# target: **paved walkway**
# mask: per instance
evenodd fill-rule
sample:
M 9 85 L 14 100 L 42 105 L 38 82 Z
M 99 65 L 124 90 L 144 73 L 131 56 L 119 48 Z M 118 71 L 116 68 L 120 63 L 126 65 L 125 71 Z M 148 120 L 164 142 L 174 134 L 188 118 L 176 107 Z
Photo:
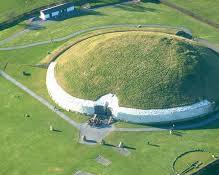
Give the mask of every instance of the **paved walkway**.
M 35 93 L 31 90 L 16 80 L 3 71 L 1 69 L 0 71 L 0 76 L 1 76 L 15 85 L 27 93 L 40 102 L 44 105 L 49 109 L 54 112 L 60 117 L 76 128 L 80 131 L 80 136 L 85 135 L 87 139 L 87 141 L 79 140 L 79 142 L 87 144 L 95 144 L 99 142 L 107 135 L 114 130 L 114 126 L 97 128 L 95 127 L 91 127 L 85 123 L 82 124 L 78 123 L 60 111 L 56 109 L 56 107 L 40 96 Z
M 78 35 L 92 31 L 96 30 L 112 28 L 119 27 L 130 27 L 137 28 L 138 24 L 117 24 L 113 25 L 106 25 L 102 26 L 90 27 L 90 28 L 78 31 L 72 33 L 63 37 L 56 38 L 48 40 L 31 43 L 30 44 L 20 45 L 8 47 L 4 47 L 0 48 L 0 51 L 8 50 L 12 50 L 28 48 L 41 45 L 44 45 L 57 42 L 65 41 Z M 142 27 L 153 27 L 160 28 L 173 29 L 182 30 L 191 35 L 192 35 L 191 31 L 190 30 L 183 27 L 175 27 L 166 25 L 150 24 L 141 24 Z
M 100 143 L 102 140 L 104 138 L 111 132 L 115 130 L 115 127 L 114 126 L 100 127 L 92 127 L 86 123 L 85 123 L 81 125 L 80 132 L 80 136 L 79 141 L 80 143 L 93 144 Z M 83 140 L 83 136 L 86 136 L 86 140 Z
M 63 113 L 56 109 L 54 105 L 51 104 L 46 100 L 32 91 L 33 90 L 28 89 L 27 87 L 20 83 L 10 76 L 1 70 L 0 71 L 0 76 L 1 76 L 15 85 L 26 92 L 27 93 L 40 102 L 48 108 L 54 112 L 63 119 L 65 120 L 73 126 L 77 128 L 78 129 L 80 129 L 80 124 L 76 122 Z
M 25 30 L 22 30 L 18 32 L 17 32 L 11 36 L 5 39 L 0 41 L 0 46 L 5 44 L 18 37 L 22 35 L 28 31 L 30 30 L 27 29 L 23 29 Z

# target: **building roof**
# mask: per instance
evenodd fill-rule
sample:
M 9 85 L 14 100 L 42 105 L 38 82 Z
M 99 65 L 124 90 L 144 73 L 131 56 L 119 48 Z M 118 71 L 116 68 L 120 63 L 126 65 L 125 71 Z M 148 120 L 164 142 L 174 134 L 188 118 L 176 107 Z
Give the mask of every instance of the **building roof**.
M 41 10 L 41 12 L 45 13 L 49 13 L 62 9 L 66 9 L 66 8 L 74 6 L 75 5 L 71 2 L 67 3 L 65 3 L 57 5 L 56 6 L 50 7 L 46 9 Z

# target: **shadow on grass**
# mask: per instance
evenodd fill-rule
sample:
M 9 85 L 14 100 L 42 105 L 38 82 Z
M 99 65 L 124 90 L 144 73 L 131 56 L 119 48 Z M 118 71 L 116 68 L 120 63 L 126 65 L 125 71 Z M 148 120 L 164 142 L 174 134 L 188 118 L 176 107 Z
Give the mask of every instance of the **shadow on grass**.
M 87 138 L 85 142 L 90 143 L 98 143 L 96 141 L 88 139 Z
M 35 22 L 40 20 L 38 16 L 40 16 L 39 15 L 38 11 L 37 14 L 35 11 L 35 13 L 20 15 L 22 16 L 17 16 L 16 19 L 12 19 L 2 23 L 0 23 L 0 30 L 3 30 L 12 27 L 16 25 L 20 25 L 21 26 L 23 25 L 25 29 L 36 30 L 40 30 L 45 29 L 45 27 L 40 25 L 34 24 L 20 24 L 20 23 L 25 21 L 26 20 L 30 20 L 28 19 L 33 18 Z M 65 15 L 61 16 L 57 18 L 54 18 L 47 21 L 63 21 L 72 18 L 84 16 L 89 15 L 103 15 L 102 13 L 91 10 L 83 10 L 77 9 L 73 11 L 75 12 Z
M 171 130 L 175 131 L 173 133 L 173 135 L 179 136 L 183 136 L 184 133 L 177 131 L 180 130 L 194 130 L 211 129 L 218 129 L 219 127 L 219 117 L 215 118 L 215 117 L 219 115 L 219 111 L 217 111 L 205 116 L 200 117 L 187 121 L 181 121 L 173 122 L 166 124 L 136 124 L 140 126 L 141 126 L 158 128 Z M 173 126 L 174 124 L 174 128 Z
M 117 147 L 115 145 L 107 143 L 105 143 L 104 146 L 113 147 Z
M 57 129 L 53 129 L 54 132 L 62 132 L 62 131 Z
M 128 11 L 135 12 L 154 12 L 158 10 L 156 9 L 142 6 L 138 4 L 129 4 L 131 5 L 126 6 L 128 5 L 119 5 L 114 7 L 117 8 Z
M 183 135 L 183 133 L 179 131 L 175 130 L 172 132 L 173 135 L 182 137 Z
M 36 23 L 32 23 L 28 24 L 24 23 L 21 23 L 17 25 L 20 26 L 24 28 L 24 29 L 33 30 L 42 30 L 46 29 L 46 27 Z
M 151 3 L 160 4 L 160 0 L 142 0 L 141 2 L 147 3 Z
M 117 146 L 112 144 L 106 143 L 102 145 L 110 147 L 112 147 L 116 148 Z M 134 150 L 136 150 L 136 148 L 128 146 L 125 146 L 124 144 L 123 148 Z
M 147 145 L 155 147 L 160 147 L 160 145 L 150 143 Z
M 136 148 L 128 146 L 122 146 L 127 149 L 136 150 Z

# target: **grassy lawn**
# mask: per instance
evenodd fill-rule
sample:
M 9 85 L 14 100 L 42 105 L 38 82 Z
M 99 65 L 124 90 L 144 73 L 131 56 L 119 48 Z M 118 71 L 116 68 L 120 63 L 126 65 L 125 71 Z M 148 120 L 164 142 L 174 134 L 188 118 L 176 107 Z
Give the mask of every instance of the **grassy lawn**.
M 88 146 L 77 144 L 78 132 L 74 128 L 31 97 L 7 81 L 0 77 L 0 124 L 1 128 L 0 139 L 1 146 L 0 149 L 0 174 L 7 175 L 64 175 L 71 174 L 77 170 L 87 171 L 95 174 L 104 175 L 120 175 L 146 174 L 157 175 L 168 175 L 172 174 L 172 164 L 177 156 L 187 151 L 198 148 L 207 150 L 219 156 L 219 148 L 217 144 L 219 141 L 219 121 L 198 130 L 179 131 L 181 136 L 171 135 L 166 131 L 162 132 L 116 133 L 112 133 L 106 138 L 106 142 L 110 144 L 116 145 L 122 140 L 126 145 L 136 149 L 130 149 L 131 155 L 127 157 L 121 155 L 109 146 Z M 94 12 L 81 14 L 73 18 L 62 21 L 52 21 L 44 24 L 46 28 L 42 30 L 36 30 L 25 33 L 11 41 L 5 46 L 18 45 L 64 36 L 76 31 L 94 26 L 99 26 L 107 24 L 122 24 L 126 23 L 135 24 L 145 23 L 152 24 L 161 24 L 175 26 L 182 26 L 190 28 L 195 36 L 201 37 L 209 40 L 219 46 L 219 34 L 217 30 L 169 8 L 161 4 L 150 3 L 148 2 L 135 5 L 122 5 L 115 7 L 105 7 L 98 9 Z M 45 82 L 46 69 L 37 68 L 28 66 L 30 64 L 36 64 L 40 62 L 47 56 L 49 52 L 56 49 L 65 42 L 60 42 L 47 45 L 11 51 L 0 51 L 0 68 L 4 68 L 4 64 L 8 63 L 6 72 L 41 96 L 53 103 L 47 93 Z M 0 3 L 0 22 L 11 17 L 55 1 L 51 0 L 36 1 L 30 0 L 8 0 Z M 206 68 L 202 73 L 201 77 L 207 80 L 205 88 L 207 89 L 214 85 L 218 92 L 218 81 L 215 76 L 219 75 L 217 70 L 218 64 L 213 64 L 207 61 L 212 60 L 217 63 L 217 58 L 206 56 L 207 60 L 203 59 L 202 65 Z M 218 21 L 216 8 L 218 5 L 217 1 L 205 1 L 197 0 L 199 7 L 210 7 L 206 13 L 213 12 L 207 16 L 214 18 Z M 23 29 L 24 23 L 0 32 L 0 41 Z M 107 167 L 97 164 L 94 160 L 100 154 L 113 162 Z M 202 160 L 205 164 L 212 160 L 207 156 L 200 157 L 195 154 L 188 160 Z M 86 117 L 71 113 L 65 112 L 78 121 L 85 121 Z M 49 126 L 50 124 L 63 132 L 49 132 Z M 94 3 L 100 5 L 115 1 L 109 0 Z M 21 75 L 24 70 L 32 74 L 28 77 Z M 183 166 L 191 162 L 185 160 L 180 166 L 183 170 Z M 206 172 L 209 175 L 215 175 L 214 170 Z M 147 141 L 158 146 L 153 146 L 147 145 Z M 30 116 L 30 118 L 23 117 L 27 112 Z M 132 127 L 137 125 L 128 124 L 124 126 Z M 123 123 L 119 123 L 120 127 L 125 125 Z M 197 3 L 190 0 L 190 4 Z M 213 75 L 210 79 L 207 77 Z M 68 42 L 75 41 L 74 39 Z
M 219 66 L 218 55 L 206 48 L 199 46 L 194 43 L 184 39 L 161 33 L 157 33 L 140 31 L 118 32 L 100 35 L 90 38 L 79 43 L 74 46 L 59 57 L 56 72 L 57 80 L 62 87 L 74 96 L 82 98 L 95 100 L 99 97 L 107 93 L 114 93 L 118 96 L 120 105 L 145 109 L 146 108 L 165 108 L 191 104 L 199 101 L 203 99 L 218 101 L 219 99 L 218 93 L 219 85 L 215 85 L 219 78 L 217 71 Z M 209 70 L 209 67 L 214 68 Z
M 37 94 L 41 96 L 50 102 L 51 104 L 56 105 L 52 99 L 50 97 L 47 91 L 45 80 L 46 76 L 46 72 L 47 70 L 43 68 L 40 68 L 23 65 L 17 64 L 10 64 L 10 62 L 5 70 L 5 71 L 15 78 L 17 80 L 32 90 Z M 72 113 L 73 112 L 62 111 L 70 117 L 79 122 L 84 122 L 88 120 L 88 117 L 84 115 L 80 114 Z M 23 76 L 23 71 L 24 71 L 31 74 L 30 76 Z
M 32 0 L 8 0 L 10 1 L 5 1 L 1 3 L 0 10 L 0 22 L 3 21 L 7 20 L 22 14 L 24 13 L 40 7 L 43 6 L 47 5 L 52 3 L 61 2 L 61 0 L 44 0 L 40 1 Z
M 203 166 L 207 164 L 213 160 L 212 157 L 211 153 L 207 152 L 193 152 L 189 153 L 183 156 L 176 161 L 175 168 L 176 172 L 181 172 L 181 173 L 187 169 L 189 169 L 193 163 L 197 162 L 197 158 L 198 159 L 200 163 L 203 163 L 197 168 L 203 168 Z M 196 167 L 189 172 L 194 173 L 196 171 Z
M 21 64 L 29 64 L 33 65 L 39 63 L 42 59 L 48 55 L 48 53 L 52 51 L 59 46 L 62 42 L 58 43 L 54 43 L 46 45 L 33 47 L 29 48 L 16 50 L 6 51 L 0 51 L 0 62 L 4 63 Z
M 6 29 L 2 31 L 0 31 L 0 41 L 5 39 L 11 36 L 16 33 L 21 31 L 25 29 L 24 28 L 22 25 L 19 25 L 12 27 L 8 29 Z
M 177 12 L 172 9 L 165 6 L 161 4 L 149 3 L 141 3 L 137 4 L 121 5 L 114 7 L 105 7 L 97 9 L 97 10 L 79 14 L 79 15 L 72 18 L 61 21 L 52 21 L 44 23 L 45 29 L 39 30 L 34 30 L 26 33 L 20 37 L 16 38 L 4 46 L 18 45 L 25 43 L 29 43 L 54 38 L 65 36 L 73 32 L 95 26 L 98 26 L 114 24 L 126 24 L 124 23 L 133 24 L 157 24 L 175 26 L 183 26 L 191 29 L 195 36 L 201 37 L 207 39 L 216 44 L 219 44 L 219 34 L 217 30 L 190 17 Z
M 144 170 L 153 174 L 159 174 L 159 172 L 154 169 L 156 167 L 157 170 L 162 170 L 161 174 L 171 174 L 171 170 L 173 161 L 176 157 L 182 153 L 196 148 L 200 148 L 204 149 L 211 150 L 216 153 L 218 153 L 217 148 L 215 144 L 218 138 L 206 133 L 215 133 L 216 129 L 211 130 L 211 129 L 206 130 L 202 129 L 204 130 L 184 131 L 181 132 L 182 136 L 170 136 L 167 132 L 147 133 L 117 133 L 113 134 L 108 137 L 108 142 L 115 144 L 120 141 L 122 141 L 131 147 L 137 148 L 135 152 L 132 159 L 134 159 L 138 157 L 138 161 L 145 162 L 146 160 L 150 160 L 150 163 L 149 163 L 143 167 L 139 166 L 135 168 L 143 172 Z M 191 155 L 190 159 L 203 161 L 206 166 L 206 162 L 212 161 L 214 159 L 209 159 L 209 155 L 204 156 L 200 157 L 194 154 L 195 155 Z M 182 163 L 181 169 L 186 168 L 187 164 Z M 136 165 L 132 165 L 127 162 L 127 167 L 132 166 L 134 169 Z M 157 146 L 153 146 L 147 145 L 147 140 L 152 144 Z M 189 159 L 185 163 L 190 163 Z M 213 142 L 211 144 L 211 138 Z M 209 145 L 214 144 L 211 146 Z
M 43 0 L 39 1 L 35 0 L 8 0 L 10 1 L 5 1 L 1 3 L 0 10 L 0 22 L 8 20 L 13 18 L 17 16 L 30 11 L 41 7 L 44 6 L 55 3 L 63 3 L 63 0 Z M 83 1 L 77 0 L 68 0 L 71 2 L 75 2 L 77 5 L 85 3 L 90 2 L 91 6 L 101 6 L 109 4 L 118 3 L 122 1 L 118 0 L 87 0 Z
M 2 131 L 0 134 L 1 147 L 0 148 L 0 155 L 2 159 L 0 163 L 0 173 L 6 175 L 16 174 L 17 175 L 29 175 L 31 171 L 31 175 L 55 175 L 53 174 L 62 175 L 71 174 L 77 170 L 81 170 L 103 175 L 118 175 L 129 175 L 133 174 L 137 171 L 140 174 L 147 172 L 154 175 L 167 175 L 171 174 L 171 167 L 174 160 L 178 155 L 184 152 L 195 148 L 206 149 L 217 155 L 219 154 L 219 148 L 214 145 L 219 141 L 218 130 L 218 122 L 202 130 L 186 131 L 182 131 L 182 136 L 169 135 L 168 132 L 130 133 L 113 133 L 107 137 L 106 142 L 115 145 L 122 141 L 128 146 L 133 148 L 129 157 L 124 157 L 108 146 L 87 146 L 76 143 L 78 135 L 75 129 L 39 103 L 34 99 L 0 77 L 1 88 L 0 95 L 1 99 L 0 118 Z M 94 161 L 95 157 L 100 154 L 113 162 L 110 166 L 104 167 L 98 164 Z M 63 132 L 49 132 L 49 126 L 51 124 L 57 129 Z M 146 144 L 147 141 L 158 146 L 151 146 Z M 25 118 L 24 115 L 26 113 L 30 114 L 30 118 Z M 195 159 L 199 159 L 197 156 Z
M 218 8 L 219 0 L 167 0 L 170 2 L 176 3 L 175 4 L 187 9 L 199 15 L 209 19 L 218 23 L 219 23 L 219 13 Z

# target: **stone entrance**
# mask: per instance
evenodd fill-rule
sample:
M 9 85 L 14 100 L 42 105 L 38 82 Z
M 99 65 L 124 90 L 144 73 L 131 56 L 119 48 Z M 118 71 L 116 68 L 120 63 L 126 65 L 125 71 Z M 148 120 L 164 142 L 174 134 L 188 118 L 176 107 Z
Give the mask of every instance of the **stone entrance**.
M 113 117 L 117 115 L 117 112 L 119 107 L 118 103 L 118 99 L 116 95 L 109 93 L 111 94 L 107 94 L 98 99 L 95 104 L 94 109 L 94 113 L 99 116 L 103 117 L 108 118 L 112 116 Z

